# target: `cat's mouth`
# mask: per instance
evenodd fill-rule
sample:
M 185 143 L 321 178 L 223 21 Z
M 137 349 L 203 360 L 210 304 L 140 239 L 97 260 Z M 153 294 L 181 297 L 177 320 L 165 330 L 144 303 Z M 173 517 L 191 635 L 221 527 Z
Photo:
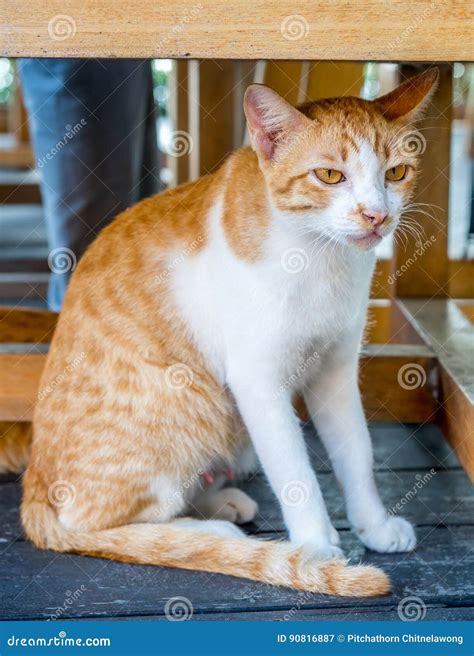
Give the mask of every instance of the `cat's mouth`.
M 376 246 L 382 240 L 384 235 L 380 234 L 376 229 L 370 232 L 360 235 L 347 237 L 348 242 L 356 246 L 362 250 L 368 250 Z

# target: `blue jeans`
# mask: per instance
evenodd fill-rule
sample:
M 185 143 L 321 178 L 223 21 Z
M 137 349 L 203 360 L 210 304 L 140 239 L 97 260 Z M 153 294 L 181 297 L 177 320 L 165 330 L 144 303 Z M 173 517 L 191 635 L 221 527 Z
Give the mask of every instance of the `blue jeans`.
M 41 191 L 49 241 L 51 277 L 48 292 L 48 306 L 54 310 L 60 310 L 69 277 L 77 261 L 94 238 L 116 215 L 139 200 L 160 190 L 151 68 L 149 60 L 23 59 L 18 62 L 20 78 L 29 118 L 32 143 L 41 177 Z

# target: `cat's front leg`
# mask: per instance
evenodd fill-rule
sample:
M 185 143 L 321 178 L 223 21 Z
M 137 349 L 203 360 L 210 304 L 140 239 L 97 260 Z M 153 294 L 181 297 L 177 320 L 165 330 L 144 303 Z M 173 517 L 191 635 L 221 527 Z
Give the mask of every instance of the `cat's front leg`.
M 417 545 L 413 527 L 402 517 L 390 517 L 384 508 L 375 484 L 373 472 L 373 458 L 371 441 L 361 402 L 357 379 L 357 357 L 353 354 L 334 354 L 325 364 L 317 378 L 310 382 L 305 391 L 305 400 L 313 421 L 331 459 L 335 474 L 343 490 L 349 520 L 360 539 L 367 547 L 379 552 L 402 552 L 411 550 Z
M 294 413 L 289 395 L 279 394 L 276 386 L 264 378 L 259 379 L 255 374 L 243 373 L 244 369 L 239 362 L 238 373 L 229 377 L 229 384 L 264 471 L 274 492 L 279 500 L 285 522 L 289 532 L 290 541 L 304 548 L 308 556 L 322 559 L 343 557 L 342 552 L 338 546 L 338 536 L 330 521 L 316 476 L 311 466 L 299 423 Z

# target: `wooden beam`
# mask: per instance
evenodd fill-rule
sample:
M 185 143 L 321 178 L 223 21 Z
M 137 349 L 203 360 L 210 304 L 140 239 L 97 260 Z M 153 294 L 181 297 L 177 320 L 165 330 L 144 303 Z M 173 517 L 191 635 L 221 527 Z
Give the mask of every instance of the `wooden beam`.
M 22 309 L 5 306 L 0 306 L 0 343 L 16 342 L 17 343 L 50 343 L 58 320 L 58 314 L 50 311 L 33 309 Z
M 441 366 L 440 385 L 440 400 L 441 410 L 439 419 L 443 432 L 470 478 L 474 483 L 474 405 L 472 399 L 466 394 L 466 390 L 459 386 L 445 368 Z
M 455 299 L 474 299 L 474 260 L 448 260 L 448 280 L 447 287 L 449 292 L 448 296 Z M 395 270 L 393 260 L 383 259 L 378 259 L 372 282 L 371 298 L 378 299 L 384 299 L 395 298 L 395 285 L 397 277 L 393 275 Z
M 429 348 L 419 345 L 372 344 L 364 347 L 360 362 L 360 387 L 366 416 L 369 421 L 393 421 L 418 423 L 435 421 L 437 406 L 432 381 L 436 371 L 436 358 Z
M 364 69 L 364 65 L 359 62 L 319 61 L 321 62 L 311 62 L 308 77 L 308 88 L 307 95 L 310 100 L 317 100 L 323 98 L 330 98 L 340 96 L 359 96 L 363 83 Z
M 440 3 L 400 0 L 396 2 L 376 2 L 372 0 L 353 0 L 349 2 L 324 2 L 320 0 L 274 0 L 267 2 L 212 0 L 171 0 L 166 3 L 152 3 L 147 0 L 136 0 L 132 6 L 128 0 L 50 0 L 3 0 L 0 11 L 0 33 L 1 55 L 12 57 L 133 57 L 182 58 L 287 59 L 304 60 L 308 59 L 436 61 L 473 61 L 472 45 L 473 3 L 469 0 L 450 0 Z
M 184 60 L 178 60 L 173 62 L 172 72 L 170 78 L 170 115 L 173 122 L 174 133 L 175 137 L 173 141 L 176 143 L 179 137 L 189 134 L 189 121 L 188 108 L 189 102 L 188 95 L 189 93 L 188 88 L 189 62 Z M 185 149 L 182 153 L 178 150 L 171 148 L 167 156 L 167 164 L 172 173 L 174 186 L 189 180 L 189 148 Z
M 431 300 L 411 299 L 400 303 L 401 307 L 408 319 L 433 350 L 439 362 L 440 380 L 439 390 L 440 404 L 438 420 L 462 465 L 474 481 L 474 326 L 454 301 L 438 299 Z
M 296 105 L 302 102 L 306 99 L 308 77 L 304 75 L 305 69 L 303 62 L 287 60 L 288 61 L 268 61 L 266 65 L 264 78 L 262 82 L 276 91 L 290 103 Z
M 213 171 L 221 165 L 227 154 L 234 150 L 234 130 L 233 89 L 236 82 L 234 74 L 234 63 L 227 61 L 205 61 L 190 61 L 188 94 L 189 104 L 189 134 L 190 178 L 194 179 Z
M 414 133 L 413 140 L 414 148 L 425 149 L 421 156 L 420 171 L 416 194 L 414 201 L 421 204 L 420 211 L 410 214 L 421 224 L 423 237 L 405 233 L 406 241 L 395 246 L 396 295 L 403 298 L 420 297 L 445 296 L 449 293 L 448 244 L 449 172 L 452 110 L 452 66 L 442 66 L 440 70 L 440 80 L 438 89 L 424 118 L 420 123 L 420 133 Z M 401 70 L 402 78 L 408 78 L 416 72 L 413 67 L 403 66 Z
M 360 367 L 361 377 L 361 388 L 367 417 L 373 421 L 390 421 L 421 422 L 433 420 L 436 405 L 430 385 L 431 373 L 436 365 L 432 352 L 425 347 L 416 345 L 368 345 L 363 350 Z M 0 421 L 31 421 L 38 392 L 40 378 L 46 359 L 46 354 L 31 353 L 35 347 L 31 344 L 15 344 L 0 350 L 0 366 L 2 370 L 2 378 L 0 384 Z M 424 370 L 427 379 L 420 385 L 413 386 L 407 367 Z M 404 386 L 399 383 L 401 376 L 408 376 L 408 383 Z
M 34 407 L 37 397 L 40 379 L 46 359 L 46 355 L 34 354 L 0 354 L 0 366 L 2 373 L 0 380 L 0 421 L 13 422 L 19 421 L 23 422 L 32 420 Z
M 39 177 L 36 171 L 26 171 L 0 170 L 0 204 L 41 204 L 41 194 L 39 186 Z
M 453 298 L 464 299 L 474 299 L 474 260 L 449 260 L 449 296 Z

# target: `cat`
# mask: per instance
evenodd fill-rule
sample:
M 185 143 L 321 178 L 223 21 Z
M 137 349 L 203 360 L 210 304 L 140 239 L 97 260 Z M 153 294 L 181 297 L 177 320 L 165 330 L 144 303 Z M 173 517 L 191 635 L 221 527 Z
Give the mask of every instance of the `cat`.
M 25 476 L 21 517 L 27 535 L 38 547 L 131 562 L 223 573 L 301 590 L 351 596 L 387 594 L 391 583 L 384 572 L 372 566 L 348 566 L 313 472 L 292 401 L 301 392 L 343 490 L 349 522 L 364 545 L 378 552 L 404 552 L 415 548 L 415 531 L 405 519 L 387 515 L 374 483 L 371 442 L 358 390 L 358 357 L 375 260 L 374 246 L 394 231 L 414 188 L 418 156 L 404 145 L 437 86 L 437 70 L 428 70 L 374 101 L 346 97 L 305 103 L 297 109 L 264 85 L 250 85 L 243 101 L 251 145 L 234 152 L 216 172 L 143 201 L 120 215 L 92 244 L 74 271 L 44 370 L 34 416 L 32 454 Z M 248 538 L 236 524 L 250 522 L 258 511 L 257 504 L 238 488 L 223 485 L 229 478 L 247 476 L 260 463 L 281 506 L 290 541 L 283 543 Z

